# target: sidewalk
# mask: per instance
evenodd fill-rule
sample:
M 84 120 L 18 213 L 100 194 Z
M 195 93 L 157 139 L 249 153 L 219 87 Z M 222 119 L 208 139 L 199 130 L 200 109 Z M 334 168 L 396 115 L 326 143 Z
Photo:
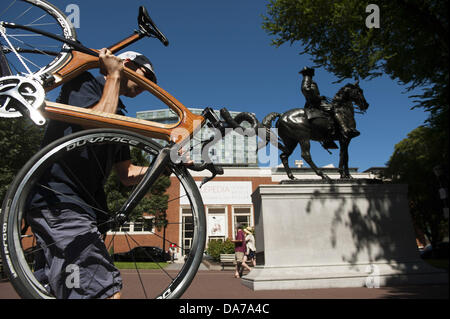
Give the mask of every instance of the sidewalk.
M 276 290 L 254 291 L 242 285 L 240 279 L 234 278 L 234 273 L 233 269 L 223 270 L 219 264 L 204 260 L 200 267 L 197 275 L 181 299 L 449 299 L 449 289 L 448 285 L 427 285 L 384 287 L 370 289 L 365 287 L 355 288 L 302 289 L 303 290 Z
M 372 288 L 338 288 L 316 289 L 294 290 L 278 290 L 254 291 L 242 285 L 240 279 L 234 278 L 234 272 L 231 270 L 217 270 L 218 264 L 211 267 L 202 263 L 196 276 L 190 286 L 181 298 L 184 299 L 296 299 L 410 299 L 449 299 L 449 289 L 448 285 L 433 285 L 403 286 Z M 0 283 L 0 299 L 18 299 L 19 297 L 9 282 L 3 279 Z M 132 285 L 125 285 L 121 295 L 125 299 L 142 298 L 139 294 L 139 287 Z M 135 273 L 123 271 L 122 275 L 124 282 L 137 282 Z M 175 263 L 168 266 L 167 271 L 174 270 L 181 265 Z M 209 270 L 211 268 L 216 270 Z

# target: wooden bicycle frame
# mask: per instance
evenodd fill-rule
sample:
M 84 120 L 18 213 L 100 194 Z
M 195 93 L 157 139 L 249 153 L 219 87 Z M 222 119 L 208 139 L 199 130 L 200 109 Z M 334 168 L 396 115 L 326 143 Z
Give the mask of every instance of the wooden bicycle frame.
M 203 116 L 193 114 L 187 108 L 171 95 L 163 89 L 148 79 L 127 67 L 124 67 L 124 77 L 135 82 L 143 89 L 149 92 L 159 99 L 177 114 L 179 118 L 178 122 L 170 125 L 103 112 L 47 101 L 43 113 L 46 118 L 83 125 L 87 127 L 118 128 L 133 131 L 149 137 L 161 139 L 175 143 L 182 144 L 200 128 L 206 120 Z M 73 49 L 71 59 L 57 71 L 52 74 L 55 81 L 44 90 L 49 91 L 70 80 L 87 70 L 99 67 L 99 58 Z M 135 33 L 122 41 L 108 48 L 113 54 L 145 36 L 140 33 Z

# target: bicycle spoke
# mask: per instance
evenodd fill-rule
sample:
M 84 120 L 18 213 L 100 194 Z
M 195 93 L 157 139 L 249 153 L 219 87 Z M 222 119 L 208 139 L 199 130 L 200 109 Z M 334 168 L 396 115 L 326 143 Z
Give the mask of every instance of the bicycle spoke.
M 180 196 L 172 199 L 167 202 L 171 202 L 177 200 L 178 200 L 187 196 L 187 194 Z
M 58 195 L 62 196 L 73 201 L 74 201 L 83 206 L 86 207 L 90 208 L 105 215 L 106 215 L 110 216 L 111 215 L 107 212 L 103 210 L 96 207 L 90 205 L 84 202 L 78 200 L 74 200 L 74 199 L 68 196 L 49 187 L 45 186 L 41 184 L 37 184 L 38 186 L 51 191 Z
M 24 16 L 34 7 L 32 6 L 31 6 L 27 9 L 14 19 L 14 21 L 16 21 L 23 17 Z
M 0 13 L 0 17 L 1 17 L 15 4 L 17 0 L 14 0 L 13 2 Z
M 49 55 L 45 53 L 45 52 L 40 49 L 33 46 L 21 40 L 16 38 L 16 37 L 10 35 L 10 37 L 30 48 L 31 48 L 36 51 L 42 54 L 47 55 Z M 39 68 L 36 64 L 28 59 L 26 60 L 31 63 L 35 66 Z M 17 53 L 20 52 L 20 51 L 15 48 L 14 48 Z M 46 47 L 50 47 L 48 46 L 43 46 Z M 31 34 L 30 36 L 32 36 Z M 42 48 L 42 45 L 41 46 Z
M 23 61 L 22 56 L 17 53 L 17 52 L 4 32 L 0 29 L 0 32 L 3 37 L 9 46 L 12 50 L 15 55 L 16 55 L 18 59 L 24 67 L 28 72 L 30 74 L 32 73 L 29 68 Z
M 17 38 L 18 37 L 44 37 L 43 35 L 37 34 L 8 34 L 9 37 L 11 37 L 16 40 L 19 41 Z
M 56 23 L 43 23 L 39 24 L 28 24 L 25 26 L 36 27 L 40 27 L 44 26 L 57 25 Z
M 81 231 L 77 233 L 76 233 L 72 236 L 75 237 L 83 235 L 89 233 L 93 228 L 92 228 L 85 231 Z M 97 225 L 97 229 L 113 221 L 113 219 L 111 219 Z M 44 249 L 43 248 L 39 248 L 35 250 L 33 250 L 23 255 L 26 256 L 30 254 L 30 253 L 34 253 Z M 46 247 L 51 247 L 57 244 L 58 243 L 54 242 L 46 245 Z M 21 236 L 21 239 L 26 238 L 25 236 Z M 31 236 L 36 237 L 33 235 L 25 235 L 27 236 Z
M 28 26 L 39 26 L 39 24 L 36 24 L 34 23 L 42 19 L 47 16 L 48 16 L 47 14 L 43 14 L 42 16 L 36 19 L 28 24 L 25 25 Z
M 148 299 L 147 293 L 144 285 L 142 281 L 142 278 L 138 269 L 137 265 L 135 261 L 134 255 L 132 254 L 133 263 L 134 263 L 136 271 L 137 271 L 138 277 L 142 287 L 145 297 L 145 299 Z M 126 232 L 125 234 L 125 238 L 130 251 L 132 249 L 128 240 L 128 237 Z
M 132 224 L 135 217 L 142 217 L 145 213 L 135 213 L 127 221 L 130 226 L 118 224 L 119 219 L 102 207 L 96 207 L 87 195 L 70 201 L 81 209 L 95 212 L 101 220 L 91 226 L 73 230 L 74 244 L 80 245 L 89 244 L 76 242 L 76 238 L 83 240 L 85 234 L 96 230 L 95 238 L 102 241 L 104 247 L 112 256 L 113 260 L 117 261 L 116 255 L 111 251 L 113 246 L 118 252 L 125 248 L 129 250 L 132 274 L 129 276 L 121 271 L 124 285 L 123 296 L 127 295 L 129 280 L 134 281 L 142 288 L 141 298 L 149 298 L 162 297 L 177 298 L 183 293 L 194 277 L 199 265 L 204 248 L 204 239 L 200 238 L 204 235 L 205 223 L 204 212 L 196 185 L 186 170 L 172 167 L 172 172 L 179 180 L 191 204 L 188 216 L 184 213 L 182 222 L 172 218 L 172 213 L 167 216 L 164 232 L 159 228 L 150 229 L 145 221 Z M 29 290 L 32 298 L 52 297 L 44 286 L 46 282 L 40 283 L 44 253 L 55 250 L 56 242 L 41 243 L 41 239 L 45 240 L 46 233 L 36 229 L 27 228 L 25 221 L 30 198 L 34 198 L 36 191 L 47 198 L 56 197 L 65 202 L 67 197 L 62 189 L 48 181 L 48 170 L 56 165 L 71 164 L 70 160 L 88 145 L 97 146 L 86 141 L 101 141 L 101 145 L 111 145 L 116 149 L 129 145 L 122 141 L 134 140 L 139 142 L 137 148 L 148 155 L 154 156 L 162 148 L 156 144 L 133 133 L 128 133 L 118 130 L 103 129 L 84 131 L 68 136 L 42 150 L 27 167 L 25 167 L 17 178 L 11 197 L 14 204 L 6 209 L 11 218 L 8 218 L 8 233 L 12 235 L 10 248 L 16 251 L 15 258 L 12 262 L 13 270 L 21 273 L 20 282 L 27 283 L 23 291 L 26 296 Z M 185 257 L 185 262 L 176 269 L 166 268 L 169 259 L 164 247 L 175 247 L 177 253 Z M 93 162 L 93 168 L 100 179 L 109 173 L 108 168 L 97 170 L 98 162 L 103 163 L 103 155 L 95 150 L 97 156 L 84 152 Z M 102 267 L 93 264 L 83 281 L 93 289 Z M 181 245 L 178 230 L 189 228 L 188 238 L 193 239 L 189 247 Z M 68 176 L 72 182 L 70 187 L 76 187 L 78 193 L 82 189 L 72 177 L 77 171 L 70 166 L 71 170 L 64 169 L 64 176 Z M 162 240 L 162 257 L 160 249 L 153 251 L 143 247 L 149 245 L 160 245 Z M 146 266 L 142 267 L 141 256 L 143 261 L 150 262 L 155 270 L 143 270 Z M 30 217 L 41 215 L 38 211 L 34 213 L 30 211 Z M 142 166 L 140 160 L 136 159 L 132 164 Z M 68 149 L 67 145 L 78 145 L 80 146 Z M 115 268 L 121 268 L 117 262 Z M 77 177 L 82 180 L 81 175 Z M 31 225 L 35 227 L 34 221 Z M 90 188 L 87 184 L 86 189 Z
M 34 62 L 20 54 L 16 51 L 15 50 L 16 55 L 22 59 L 33 65 L 35 68 L 39 69 L 40 67 L 40 66 L 34 63 Z M 28 66 L 26 67 L 30 74 L 32 73 Z M 23 63 L 24 66 L 27 64 Z
M 96 274 L 97 274 L 97 270 L 99 269 L 100 265 L 101 264 L 97 264 L 97 265 L 95 269 L 90 278 L 89 282 L 87 286 L 88 288 L 91 287 L 91 284 L 94 279 Z
M 160 269 L 161 270 L 172 280 L 174 280 L 174 278 L 158 263 L 160 262 L 155 262 L 158 266 Z M 128 238 L 129 236 L 132 241 L 133 239 L 133 241 L 137 246 L 141 246 L 133 237 L 128 234 Z M 152 257 L 144 251 L 145 254 L 152 259 L 154 258 Z
M 37 75 L 44 73 L 50 69 L 58 67 L 59 63 L 56 63 L 70 58 L 70 53 L 60 54 L 62 52 L 66 52 L 67 45 L 61 42 L 34 32 L 20 28 L 20 26 L 29 27 L 33 27 L 45 32 L 72 39 L 76 39 L 76 33 L 70 23 L 62 19 L 62 12 L 57 13 L 48 7 L 52 5 L 28 0 L 20 1 L 11 1 L 5 4 L 6 0 L 2 0 L 0 6 L 0 21 L 6 22 L 4 27 L 0 28 L 3 31 L 0 40 L 0 47 L 4 48 L 7 47 L 14 54 L 15 68 L 17 71 L 14 75 L 36 74 Z M 54 53 L 44 49 L 50 45 L 55 48 Z M 18 28 L 8 28 L 6 23 L 15 24 Z M 15 50 L 21 46 L 28 48 L 32 50 Z

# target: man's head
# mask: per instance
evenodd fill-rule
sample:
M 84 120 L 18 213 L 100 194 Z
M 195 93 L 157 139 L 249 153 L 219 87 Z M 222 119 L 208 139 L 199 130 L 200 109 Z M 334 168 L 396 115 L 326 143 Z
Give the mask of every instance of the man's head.
M 314 68 L 310 68 L 305 66 L 299 73 L 300 73 L 304 76 L 312 76 L 310 77 L 314 76 L 315 72 Z
M 123 60 L 125 66 L 131 69 L 137 73 L 144 76 L 153 82 L 157 83 L 156 75 L 155 75 L 152 64 L 148 58 L 141 54 L 137 52 L 132 51 L 128 51 L 118 55 L 119 58 Z M 124 90 L 123 95 L 130 97 L 135 97 L 143 91 L 136 83 L 128 79 L 124 84 L 126 86 L 126 90 Z

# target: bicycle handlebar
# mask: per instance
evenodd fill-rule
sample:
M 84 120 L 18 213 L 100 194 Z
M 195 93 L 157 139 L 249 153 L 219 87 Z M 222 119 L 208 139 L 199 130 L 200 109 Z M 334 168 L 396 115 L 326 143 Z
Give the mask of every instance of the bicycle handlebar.
M 201 142 L 201 154 L 208 156 L 207 161 L 203 160 L 201 164 L 195 164 L 187 167 L 192 170 L 197 171 L 209 170 L 213 176 L 205 177 L 200 185 L 200 187 L 212 179 L 217 175 L 222 175 L 224 172 L 222 167 L 213 163 L 209 158 L 208 153 L 208 149 L 217 141 L 216 136 L 219 135 L 223 138 L 234 129 L 240 129 L 238 133 L 245 134 L 252 133 L 262 126 L 253 114 L 246 112 L 239 113 L 234 119 L 226 108 L 223 108 L 219 111 L 223 120 L 219 118 L 212 108 L 206 107 L 202 113 L 202 117 L 206 119 L 206 126 L 215 129 L 215 134 L 207 140 Z M 250 127 L 246 129 L 240 125 L 245 121 L 250 123 Z

